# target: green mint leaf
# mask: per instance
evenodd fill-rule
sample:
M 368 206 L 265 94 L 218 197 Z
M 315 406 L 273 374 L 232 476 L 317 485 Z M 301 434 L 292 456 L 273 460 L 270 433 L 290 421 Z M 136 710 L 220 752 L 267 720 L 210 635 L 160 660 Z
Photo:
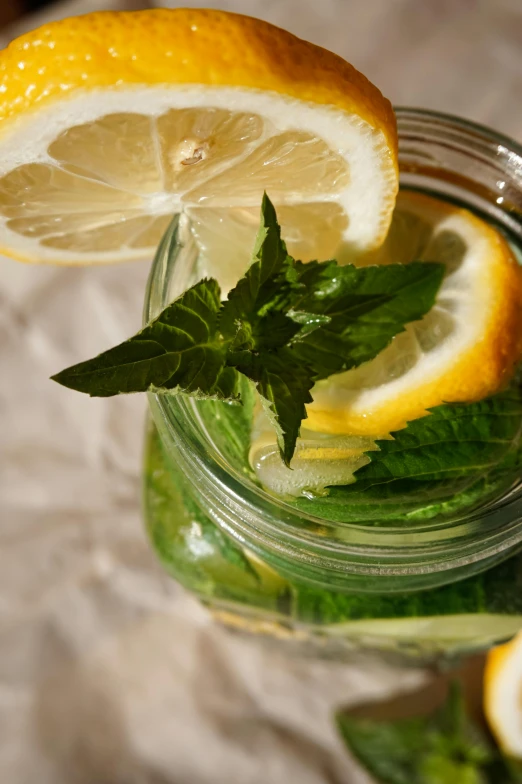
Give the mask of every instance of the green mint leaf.
M 225 336 L 234 339 L 234 348 L 256 350 L 276 349 L 291 342 L 296 358 L 313 368 L 316 380 L 354 367 L 376 356 L 407 323 L 422 318 L 433 305 L 444 274 L 444 265 L 426 262 L 362 268 L 351 265 L 339 266 L 335 261 L 303 263 L 290 258 L 283 242 L 274 207 L 265 193 L 261 210 L 261 224 L 257 237 L 252 264 L 246 274 L 229 294 L 221 315 L 220 326 Z
M 507 784 L 512 781 L 498 753 L 466 714 L 464 699 L 458 684 L 452 684 L 446 704 L 430 715 L 392 721 L 380 721 L 343 712 L 338 714 L 337 721 L 340 732 L 349 749 L 364 767 L 383 784 L 447 784 L 451 782 L 462 784 L 492 784 L 501 780 Z M 508 778 L 495 778 L 501 770 Z
M 393 488 L 387 492 L 386 485 L 381 485 L 357 492 L 355 485 L 334 486 L 329 488 L 329 494 L 319 499 L 298 498 L 293 502 L 296 507 L 310 514 L 315 514 L 333 522 L 344 523 L 355 523 L 360 525 L 399 526 L 408 527 L 413 522 L 428 522 L 435 519 L 443 520 L 467 513 L 502 495 L 517 476 L 515 472 L 508 471 L 501 476 L 487 475 L 474 481 L 470 479 L 452 482 L 417 482 L 409 491 L 395 492 Z
M 439 630 L 445 629 L 445 617 L 456 615 L 475 615 L 477 633 L 480 637 L 487 626 L 486 618 L 490 614 L 501 616 L 504 626 L 501 632 L 492 630 L 490 638 L 508 637 L 517 632 L 520 625 L 518 619 L 522 612 L 522 552 L 496 566 L 467 578 L 427 591 L 391 592 L 378 594 L 333 592 L 311 584 L 302 583 L 294 588 L 293 617 L 303 624 L 320 624 L 324 629 L 328 625 L 335 624 L 339 633 L 343 631 L 342 624 L 363 619 L 393 619 L 397 622 L 403 619 L 421 619 L 419 629 L 425 629 L 425 618 L 433 618 Z M 433 644 L 438 645 L 436 631 Z
M 243 404 L 241 391 L 243 379 L 238 371 L 234 368 L 229 366 L 225 366 L 218 375 L 216 382 L 211 391 L 211 395 L 206 395 L 201 397 L 209 398 L 220 402 L 223 401 Z
M 288 306 L 287 299 L 291 284 L 292 270 L 294 261 L 288 254 L 285 243 L 281 240 L 281 231 L 273 204 L 265 193 L 262 200 L 260 226 L 257 235 L 251 264 L 245 275 L 229 293 L 220 317 L 220 329 L 226 338 L 235 338 L 235 348 L 245 347 L 250 349 L 257 348 L 256 335 L 266 335 L 267 331 L 258 326 L 265 315 L 271 311 L 279 311 L 284 313 Z
M 305 404 L 313 401 L 309 391 L 313 385 L 313 379 L 308 369 L 295 359 L 290 349 L 284 348 L 278 351 L 258 354 L 247 351 L 238 352 L 229 357 L 240 371 L 254 382 L 263 402 L 266 411 L 275 429 L 281 456 L 285 464 L 289 466 L 294 451 L 302 420 L 307 417 Z
M 241 401 L 241 405 L 235 405 L 231 402 L 225 402 L 215 399 L 207 399 L 198 401 L 198 413 L 204 425 L 206 431 L 213 445 L 216 449 L 235 470 L 251 478 L 255 476 L 248 459 L 251 442 L 251 433 L 257 396 L 254 385 L 247 377 L 236 371 L 238 384 L 233 391 Z
M 404 326 L 407 322 L 421 318 L 432 306 L 444 273 L 444 265 L 425 263 L 362 268 L 351 266 L 339 267 L 335 261 L 302 263 L 290 257 L 283 242 L 274 207 L 265 192 L 262 203 L 261 220 L 251 266 L 224 303 L 220 319 L 222 334 L 231 341 L 228 363 L 234 364 L 239 353 L 249 351 L 253 356 L 244 358 L 235 366 L 256 382 L 257 389 L 269 404 L 267 409 L 275 427 L 283 460 L 288 464 L 294 452 L 300 422 L 306 415 L 305 404 L 310 401 L 311 382 L 354 367 L 376 356 Z M 273 355 L 280 357 L 284 348 L 286 368 Z
M 411 422 L 405 429 L 393 433 L 394 440 L 379 441 L 380 451 L 368 452 L 370 463 L 356 471 L 354 484 L 330 487 L 328 495 L 318 500 L 296 499 L 296 506 L 335 522 L 406 526 L 411 522 L 446 518 L 467 512 L 503 494 L 519 476 L 522 466 L 522 435 L 520 425 L 522 417 L 522 391 L 516 382 L 505 391 L 477 403 L 461 404 L 448 404 L 434 408 L 429 416 Z
M 482 476 L 496 477 L 517 468 L 521 457 L 519 448 L 522 416 L 522 387 L 514 386 L 505 391 L 479 402 L 464 404 L 447 404 L 436 407 L 426 416 L 411 422 L 403 429 L 392 434 L 393 440 L 378 441 L 379 451 L 368 452 L 370 462 L 355 473 L 356 482 L 344 489 L 354 494 L 383 500 L 406 494 L 410 499 L 423 492 L 426 483 L 430 483 L 431 491 L 448 487 L 462 489 Z
M 316 380 L 353 368 L 373 358 L 385 348 L 396 334 L 403 331 L 406 323 L 420 319 L 431 309 L 444 275 L 444 264 L 419 262 L 402 265 L 374 266 L 360 268 L 350 265 L 340 267 L 334 262 L 304 264 L 297 262 L 296 269 L 302 293 L 295 290 L 290 317 L 304 325 L 304 329 L 296 334 L 292 342 L 293 349 L 298 359 L 314 368 Z
M 179 391 L 203 397 L 235 397 L 236 378 L 233 369 L 226 367 L 226 347 L 217 327 L 220 304 L 220 290 L 216 281 L 211 279 L 201 281 L 187 291 L 165 309 L 155 320 L 129 340 L 89 360 L 73 366 L 53 376 L 53 380 L 67 387 L 96 396 L 110 396 L 122 393 L 142 392 L 149 389 Z

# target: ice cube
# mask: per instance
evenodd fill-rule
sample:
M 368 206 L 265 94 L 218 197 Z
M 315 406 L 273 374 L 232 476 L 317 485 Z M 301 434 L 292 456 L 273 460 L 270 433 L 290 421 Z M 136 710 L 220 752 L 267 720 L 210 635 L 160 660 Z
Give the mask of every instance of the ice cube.
M 267 489 L 282 496 L 323 495 L 327 492 L 325 488 L 332 485 L 345 485 L 355 481 L 353 475 L 355 471 L 371 461 L 365 452 L 377 448 L 373 438 L 356 436 L 328 436 L 317 434 L 308 434 L 303 438 L 298 439 L 294 456 L 291 462 L 291 468 L 286 467 L 281 459 L 275 439 L 274 430 L 259 433 L 253 442 L 250 451 L 250 462 L 261 484 Z

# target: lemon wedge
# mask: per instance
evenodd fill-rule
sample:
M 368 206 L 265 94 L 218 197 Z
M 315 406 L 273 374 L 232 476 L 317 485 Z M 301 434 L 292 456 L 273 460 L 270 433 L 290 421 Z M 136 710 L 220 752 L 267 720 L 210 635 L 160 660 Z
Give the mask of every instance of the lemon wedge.
M 332 434 L 368 435 L 390 432 L 404 427 L 406 422 L 424 415 L 427 409 L 448 402 L 472 402 L 493 394 L 509 381 L 522 353 L 522 271 L 505 239 L 493 228 L 468 211 L 430 197 L 412 192 L 401 192 L 386 242 L 371 261 L 379 263 L 407 263 L 415 259 L 445 263 L 447 272 L 434 307 L 422 320 L 410 324 L 374 359 L 355 369 L 319 382 L 312 391 L 314 402 L 307 407 L 308 417 L 305 424 L 307 429 Z
M 0 252 L 27 261 L 78 264 L 150 258 L 174 212 L 188 215 L 206 273 L 217 276 L 226 290 L 247 266 L 257 225 L 263 189 L 276 204 L 290 251 L 301 259 L 360 256 L 381 245 L 389 226 L 398 184 L 396 125 L 391 105 L 363 75 L 337 56 L 262 21 L 218 11 L 199 9 L 161 9 L 129 13 L 96 13 L 49 24 L 14 41 L 0 55 Z
M 513 640 L 490 651 L 487 658 L 484 679 L 484 710 L 491 729 L 503 752 L 508 756 L 522 759 L 522 631 Z

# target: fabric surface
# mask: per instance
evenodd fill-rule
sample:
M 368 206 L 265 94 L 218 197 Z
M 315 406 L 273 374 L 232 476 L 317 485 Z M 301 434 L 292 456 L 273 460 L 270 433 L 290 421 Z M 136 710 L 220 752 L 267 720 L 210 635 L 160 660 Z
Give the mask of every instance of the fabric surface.
M 331 723 L 334 706 L 386 695 L 422 682 L 426 674 L 393 669 L 374 660 L 344 664 L 299 658 L 217 627 L 199 605 L 161 571 L 146 540 L 140 515 L 140 467 L 145 407 L 143 396 L 94 401 L 49 382 L 50 374 L 119 341 L 139 327 L 147 265 L 138 263 L 80 270 L 32 267 L 1 259 L 0 292 L 0 731 L 0 781 L 14 784 L 361 784 L 370 781 L 346 755 Z M 395 102 L 457 112 L 522 139 L 522 7 L 519 0 L 320 0 L 208 0 L 204 3 L 263 17 L 344 55 L 373 80 Z M 144 6 L 122 0 L 70 0 L 0 32 L 0 44 L 46 19 L 98 9 Z

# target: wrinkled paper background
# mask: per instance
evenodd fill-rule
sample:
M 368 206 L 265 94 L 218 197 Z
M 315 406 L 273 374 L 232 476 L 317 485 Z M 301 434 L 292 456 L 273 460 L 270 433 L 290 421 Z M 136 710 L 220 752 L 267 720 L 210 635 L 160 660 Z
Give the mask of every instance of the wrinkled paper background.
M 144 536 L 140 511 L 140 468 L 145 401 L 142 396 L 94 401 L 49 382 L 50 374 L 122 340 L 139 327 L 147 263 L 83 269 L 32 267 L 1 259 L 0 286 L 0 782 L 7 784 L 266 784 L 364 784 L 369 778 L 349 759 L 336 736 L 331 719 L 334 706 L 378 697 L 422 683 L 426 673 L 399 671 L 373 661 L 348 665 L 299 659 L 216 626 L 196 601 L 162 573 Z M 206 1 L 206 5 L 258 15 L 343 54 L 380 86 L 394 102 L 457 112 L 522 139 L 522 12 L 520 0 L 242 0 Z M 130 0 L 70 0 L 0 32 L 0 44 L 43 21 L 90 10 L 141 7 L 147 3 Z

